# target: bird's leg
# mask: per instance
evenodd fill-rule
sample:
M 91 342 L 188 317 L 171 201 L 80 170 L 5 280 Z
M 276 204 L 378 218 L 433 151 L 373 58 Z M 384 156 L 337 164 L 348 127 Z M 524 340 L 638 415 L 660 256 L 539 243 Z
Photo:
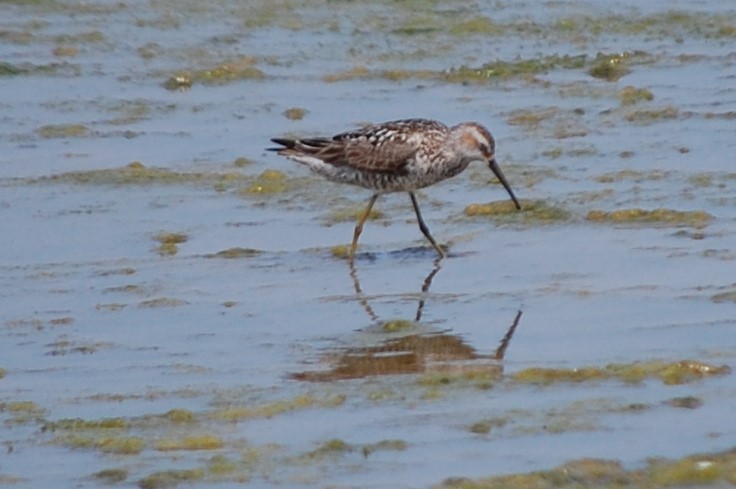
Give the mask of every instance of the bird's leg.
M 424 236 L 429 240 L 440 256 L 441 258 L 445 258 L 446 254 L 444 251 L 437 243 L 430 233 L 428 228 L 424 222 L 422 217 L 420 211 L 416 197 L 413 192 L 408 192 L 411 198 L 412 203 L 418 220 L 419 227 Z
M 370 199 L 366 208 L 364 212 L 357 223 L 354 231 L 354 235 L 350 250 L 349 257 L 349 263 L 352 267 L 354 260 L 355 254 L 359 237 L 362 232 L 363 226 L 365 222 L 369 216 L 373 206 L 378 198 L 379 194 L 374 194 Z

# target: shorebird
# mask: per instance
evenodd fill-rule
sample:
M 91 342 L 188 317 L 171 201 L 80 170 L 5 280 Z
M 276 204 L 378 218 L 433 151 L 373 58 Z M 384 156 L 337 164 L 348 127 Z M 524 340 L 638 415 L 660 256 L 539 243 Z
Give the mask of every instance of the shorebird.
M 366 126 L 357 130 L 344 132 L 329 138 L 311 138 L 299 139 L 275 138 L 271 141 L 281 146 L 268 149 L 307 166 L 314 172 L 334 182 L 356 185 L 374 191 L 356 225 L 348 261 L 352 265 L 363 226 L 379 196 L 391 192 L 408 192 L 417 217 L 420 230 L 442 258 L 447 255 L 432 236 L 421 215 L 415 191 L 452 177 L 462 172 L 473 160 L 487 163 L 519 210 L 520 205 L 495 159 L 495 139 L 485 127 L 475 122 L 464 122 L 451 127 L 437 121 L 424 119 L 404 119 Z

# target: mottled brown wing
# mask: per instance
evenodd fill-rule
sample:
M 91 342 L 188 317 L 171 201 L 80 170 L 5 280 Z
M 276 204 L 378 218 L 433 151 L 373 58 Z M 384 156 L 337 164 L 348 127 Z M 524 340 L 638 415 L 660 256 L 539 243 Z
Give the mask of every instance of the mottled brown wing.
M 337 166 L 347 166 L 360 171 L 403 174 L 408 163 L 418 150 L 416 146 L 404 142 L 392 141 L 388 144 L 375 144 L 363 138 L 349 140 L 334 140 L 313 155 L 328 163 Z

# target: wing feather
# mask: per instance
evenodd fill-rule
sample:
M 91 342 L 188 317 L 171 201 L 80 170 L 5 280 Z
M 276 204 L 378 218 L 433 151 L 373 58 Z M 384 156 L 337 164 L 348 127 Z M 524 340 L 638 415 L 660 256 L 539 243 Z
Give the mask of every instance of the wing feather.
M 285 147 L 279 153 L 286 156 L 308 155 L 319 159 L 328 164 L 340 167 L 349 167 L 362 172 L 405 174 L 407 166 L 420 149 L 421 138 L 410 137 L 418 132 L 441 135 L 446 133 L 447 127 L 439 122 L 422 119 L 408 119 L 367 126 L 359 129 L 338 134 L 331 138 L 316 138 L 296 140 L 273 140 Z
M 405 172 L 405 167 L 418 151 L 419 147 L 406 143 L 397 143 L 379 145 L 373 144 L 367 140 L 359 139 L 335 144 L 341 148 L 324 148 L 328 150 L 332 150 L 330 159 L 326 161 L 337 166 L 347 166 L 357 170 L 363 171 L 384 173 L 384 172 L 401 174 Z

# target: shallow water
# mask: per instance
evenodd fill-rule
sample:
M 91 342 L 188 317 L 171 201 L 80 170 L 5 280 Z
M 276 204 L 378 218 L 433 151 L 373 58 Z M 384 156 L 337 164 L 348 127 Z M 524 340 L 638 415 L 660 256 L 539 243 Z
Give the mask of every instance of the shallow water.
M 98 487 L 101 482 L 154 488 L 194 479 L 198 486 L 311 487 L 430 487 L 450 477 L 481 477 L 545 469 L 585 456 L 613 459 L 636 468 L 652 457 L 675 457 L 734 448 L 736 432 L 730 418 L 736 404 L 733 368 L 736 286 L 733 279 L 736 184 L 734 128 L 736 12 L 729 2 L 653 2 L 609 7 L 607 2 L 495 2 L 492 7 L 424 1 L 362 5 L 351 2 L 248 3 L 155 2 L 143 7 L 114 2 L 5 2 L 0 5 L 0 301 L 0 483 L 21 487 Z M 332 185 L 266 150 L 271 136 L 325 134 L 401 116 L 482 121 L 497 137 L 498 159 L 526 212 L 467 216 L 467 206 L 505 200 L 505 193 L 483 166 L 419 193 L 424 219 L 451 256 L 440 263 L 417 229 L 407 195 L 383 196 L 376 205 L 382 216 L 365 224 L 354 276 L 335 248 L 352 238 L 353 217 L 370 195 L 364 190 Z M 605 368 L 613 363 L 647 370 L 643 377 L 609 375 L 575 380 L 575 369 Z M 596 79 L 589 74 L 599 52 L 630 71 L 616 80 Z M 564 55 L 585 57 L 582 67 L 541 66 Z M 192 78 L 191 89 L 166 90 L 165 81 L 178 74 Z M 653 95 L 626 106 L 622 90 L 629 85 Z M 682 378 L 656 372 L 652 362 L 685 366 Z M 559 374 L 546 382 L 523 380 L 537 366 Z M 478 69 L 464 80 L 447 77 L 462 66 Z M 594 219 L 590 211 L 623 211 L 618 218 Z M 285 117 L 288 108 L 305 108 L 303 120 Z M 493 358 L 505 334 L 511 336 L 503 357 Z M 634 209 L 667 211 L 636 219 Z

